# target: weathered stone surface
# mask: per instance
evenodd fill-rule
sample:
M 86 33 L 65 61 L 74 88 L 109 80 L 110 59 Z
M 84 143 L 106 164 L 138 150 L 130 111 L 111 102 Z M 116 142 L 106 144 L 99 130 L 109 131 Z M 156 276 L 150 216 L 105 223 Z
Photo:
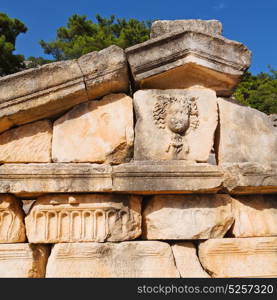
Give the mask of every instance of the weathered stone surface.
M 132 152 L 134 136 L 133 129 L 133 110 L 132 99 L 124 94 L 112 94 L 105 97 L 100 101 L 90 101 L 75 107 L 70 111 L 59 119 L 54 123 L 52 155 L 54 162 L 84 162 L 107 163 L 117 164 L 129 160 Z
M 52 126 L 51 122 L 44 120 L 46 121 L 40 121 L 25 125 L 9 130 L 5 132 L 0 135 L 0 162 L 9 163 L 15 163 L 38 162 L 51 162 L 51 153 L 52 131 Z
M 128 192 L 144 194 L 151 194 L 162 193 L 166 194 L 187 193 L 215 193 L 220 190 L 223 182 L 223 174 L 222 169 L 216 166 L 203 163 L 195 164 L 189 164 L 182 161 L 173 161 L 137 161 L 133 163 L 129 163 L 116 166 L 113 167 L 113 191 L 122 192 Z
M 39 245 L 34 245 L 26 243 L 19 243 L 15 244 L 0 244 L 0 278 L 44 278 L 45 274 L 47 260 L 49 253 L 49 249 L 47 246 Z
M 256 237 L 277 236 L 277 195 L 246 195 L 242 196 L 237 196 L 233 198 L 232 205 L 232 209 L 235 221 L 232 227 L 231 233 L 236 237 Z
M 195 87 L 185 90 L 140 90 L 134 94 L 134 104 L 137 122 L 136 121 L 135 133 L 134 160 L 186 160 L 196 162 L 207 162 L 214 142 L 214 136 L 218 118 L 215 92 L 209 89 Z
M 72 164 L 58 163 L 51 163 L 47 164 L 5 164 L 0 167 L 0 193 L 12 193 L 22 197 L 26 197 L 33 194 L 58 193 L 69 193 L 73 192 L 77 193 L 90 192 L 104 192 L 111 191 L 112 189 L 111 167 L 106 165 L 100 165 L 85 163 Z
M 223 237 L 233 223 L 233 219 L 231 205 L 232 200 L 229 195 L 219 194 L 214 195 L 156 195 L 147 200 L 143 212 L 143 237 L 150 240 L 159 239 L 157 240 L 200 239 L 206 239 Z
M 45 118 L 60 113 L 81 102 L 87 101 L 88 99 L 82 73 L 76 60 L 65 61 L 52 63 L 36 68 L 13 74 L 0 79 L 0 132 L 4 131 L 9 128 L 15 125 L 19 125 Z
M 264 164 L 268 164 L 275 160 L 276 162 L 277 152 L 277 132 L 270 121 L 267 115 L 257 110 L 240 104 L 237 101 L 228 99 L 218 98 L 219 115 L 220 123 L 219 129 L 217 133 L 217 150 L 216 148 L 218 164 L 234 162 L 254 162 Z
M 128 91 L 129 86 L 127 62 L 124 51 L 116 46 L 112 46 L 98 52 L 92 52 L 76 60 L 72 60 L 53 63 L 4 77 L 0 79 L 0 132 L 4 131 L 13 126 L 27 123 L 59 114 L 80 103 L 97 98 L 99 98 L 111 93 L 124 92 Z
M 0 194 L 0 243 L 16 243 L 25 242 L 26 239 L 24 221 L 24 213 L 22 209 L 22 204 L 13 197 L 14 196 Z
M 277 277 L 277 237 L 262 237 L 258 238 L 235 238 L 211 239 L 200 244 L 198 253 L 201 264 L 209 273 L 213 277 Z
M 171 33 L 177 31 L 198 31 L 213 35 L 221 35 L 222 31 L 222 23 L 216 20 L 211 20 L 187 19 L 185 20 L 158 20 L 153 22 L 151 27 L 150 38 L 155 38 L 161 36 L 161 35 Z
M 0 167 L 0 193 L 12 193 L 24 198 L 36 195 L 50 193 L 65 193 L 117 192 L 125 192 L 146 194 L 165 193 L 216 193 L 222 188 L 223 178 L 223 174 L 222 169 L 217 166 L 206 164 L 187 164 L 180 161 L 166 161 L 162 162 L 144 161 L 137 161 L 139 162 L 123 164 L 115 166 L 81 163 L 17 164 L 5 164 Z
M 232 194 L 259 194 L 272 193 L 277 192 L 277 161 L 270 164 L 264 165 L 257 163 L 226 163 L 221 165 L 224 171 L 224 187 Z
M 270 120 L 271 120 L 274 127 L 277 127 L 277 114 L 272 114 L 270 115 L 269 116 Z
M 173 161 L 139 161 L 113 166 L 84 163 L 14 164 L 5 164 L 0 166 L 0 193 L 14 193 L 21 197 L 27 197 L 34 194 L 57 193 L 112 192 L 110 191 L 146 194 L 152 194 L 161 193 L 165 194 L 180 193 L 215 193 L 219 191 L 224 187 L 232 194 L 260 194 L 277 192 L 277 164 L 273 163 L 267 167 L 255 163 L 225 164 L 222 166 L 210 165 L 205 163 L 191 164 L 180 161 Z
M 83 73 L 89 99 L 93 99 L 98 98 L 111 93 L 128 92 L 129 88 L 129 82 L 128 69 L 127 62 L 124 50 L 117 46 L 113 45 L 100 51 L 99 52 L 95 51 L 85 55 L 78 59 L 78 63 Z
M 142 277 L 179 277 L 179 274 L 174 263 L 174 260 L 170 246 L 168 244 L 160 242 L 153 242 L 135 241 L 133 242 L 111 243 L 105 243 L 101 244 L 97 243 L 63 243 L 54 245 L 47 266 L 46 277 L 108 277 L 112 278 L 119 277 L 133 277 L 137 278 Z
M 166 34 L 131 47 L 125 50 L 131 69 L 132 74 L 136 88 L 149 89 L 180 89 L 187 88 L 194 85 L 201 85 L 216 91 L 218 96 L 227 96 L 231 95 L 242 76 L 244 72 L 250 65 L 251 53 L 243 44 L 226 39 L 218 35 L 210 35 L 205 33 L 180 30 L 182 31 Z
M 25 219 L 28 241 L 32 243 L 49 243 L 72 242 L 84 242 L 95 241 L 99 242 L 110 241 L 121 241 L 134 239 L 141 235 L 141 198 L 138 196 L 118 195 L 112 194 L 88 194 L 78 195 L 71 194 L 67 195 L 55 195 L 45 196 L 38 199 Z
M 186 278 L 208 278 L 210 277 L 203 269 L 201 265 L 197 256 L 196 249 L 196 248 L 193 243 L 189 242 L 180 242 L 182 243 L 177 243 L 172 246 L 172 249 L 175 260 L 176 266 L 178 270 L 180 273 L 181 277 Z

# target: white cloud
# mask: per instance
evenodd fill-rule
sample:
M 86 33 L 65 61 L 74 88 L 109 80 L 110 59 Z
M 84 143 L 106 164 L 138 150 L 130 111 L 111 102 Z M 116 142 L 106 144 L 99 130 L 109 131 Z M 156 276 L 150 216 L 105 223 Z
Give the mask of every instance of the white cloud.
M 216 10 L 221 10 L 227 7 L 226 3 L 222 1 L 220 2 L 219 2 L 213 6 L 213 9 Z

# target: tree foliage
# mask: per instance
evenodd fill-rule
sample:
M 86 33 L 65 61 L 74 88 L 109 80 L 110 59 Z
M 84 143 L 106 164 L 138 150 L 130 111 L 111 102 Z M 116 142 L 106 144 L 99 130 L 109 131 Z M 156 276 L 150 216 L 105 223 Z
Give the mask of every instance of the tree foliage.
M 277 71 L 269 67 L 269 73 L 263 72 L 253 76 L 250 72 L 246 72 L 245 76 L 241 82 L 238 86 L 234 94 L 235 99 L 236 99 L 242 103 L 252 107 L 261 111 L 268 114 L 272 114 L 277 113 Z
M 114 44 L 122 48 L 125 48 L 145 41 L 149 39 L 150 29 L 150 21 L 146 22 L 133 19 L 126 20 L 125 18 L 115 20 L 115 15 L 108 18 L 102 17 L 98 14 L 96 16 L 97 23 L 94 23 L 85 16 L 74 14 L 69 19 L 66 27 L 62 27 L 58 28 L 56 38 L 54 41 L 48 42 L 41 40 L 40 43 L 46 54 L 52 55 L 55 60 L 64 60 L 77 58 L 87 53 L 100 50 Z
M 12 52 L 15 50 L 15 45 L 17 36 L 21 33 L 25 33 L 27 31 L 27 27 L 23 23 L 17 19 L 10 18 L 4 13 L 0 13 L 0 76 L 4 76 L 21 70 L 24 68 L 24 55 L 16 55 Z

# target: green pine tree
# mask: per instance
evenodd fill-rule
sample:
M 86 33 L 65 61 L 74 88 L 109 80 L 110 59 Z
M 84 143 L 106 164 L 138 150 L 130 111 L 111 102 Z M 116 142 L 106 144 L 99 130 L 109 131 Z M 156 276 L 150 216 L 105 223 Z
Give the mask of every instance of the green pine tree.
M 235 99 L 242 103 L 252 107 L 261 111 L 267 114 L 277 114 L 277 72 L 269 66 L 269 72 L 267 73 L 263 72 L 253 76 L 250 72 L 246 72 L 245 76 L 241 82 L 238 86 L 234 94 Z
M 56 38 L 54 41 L 48 42 L 41 40 L 40 43 L 45 53 L 53 56 L 55 61 L 78 58 L 87 53 L 94 51 L 98 51 L 114 44 L 124 48 L 143 42 L 149 39 L 151 23 L 132 19 L 127 20 L 124 18 L 115 20 L 115 16 L 104 18 L 97 14 L 96 17 L 96 24 L 91 20 L 87 20 L 87 16 L 82 16 L 75 14 L 70 17 L 66 27 L 62 27 L 58 28 Z
M 0 12 L 0 76 L 4 76 L 22 70 L 24 67 L 24 55 L 16 55 L 13 53 L 15 49 L 16 40 L 17 36 L 21 33 L 25 33 L 27 30 L 27 28 L 20 20 L 11 18 L 6 14 Z

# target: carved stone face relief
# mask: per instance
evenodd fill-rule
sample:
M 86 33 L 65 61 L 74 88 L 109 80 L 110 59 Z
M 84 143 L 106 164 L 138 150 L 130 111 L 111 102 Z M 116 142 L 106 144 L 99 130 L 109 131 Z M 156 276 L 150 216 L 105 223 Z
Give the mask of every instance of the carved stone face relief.
M 176 155 L 183 150 L 187 153 L 189 152 L 189 147 L 186 141 L 185 137 L 188 132 L 197 128 L 199 124 L 198 115 L 198 111 L 195 97 L 181 97 L 167 96 L 163 95 L 158 97 L 153 109 L 153 117 L 156 125 L 161 129 L 170 130 L 172 136 L 171 141 L 167 148 L 166 152 L 172 151 Z
M 217 99 L 215 91 L 201 87 L 193 87 L 188 89 L 156 90 L 140 90 L 134 93 L 134 106 L 136 117 L 134 148 L 134 160 L 151 160 L 155 161 L 180 160 L 190 163 L 198 163 L 207 162 L 212 148 L 214 144 L 214 133 L 218 123 Z
M 168 127 L 172 132 L 180 134 L 184 133 L 188 128 L 189 126 L 189 114 L 188 107 L 180 105 L 180 104 L 176 102 L 169 105 L 167 110 L 167 114 L 166 121 Z

